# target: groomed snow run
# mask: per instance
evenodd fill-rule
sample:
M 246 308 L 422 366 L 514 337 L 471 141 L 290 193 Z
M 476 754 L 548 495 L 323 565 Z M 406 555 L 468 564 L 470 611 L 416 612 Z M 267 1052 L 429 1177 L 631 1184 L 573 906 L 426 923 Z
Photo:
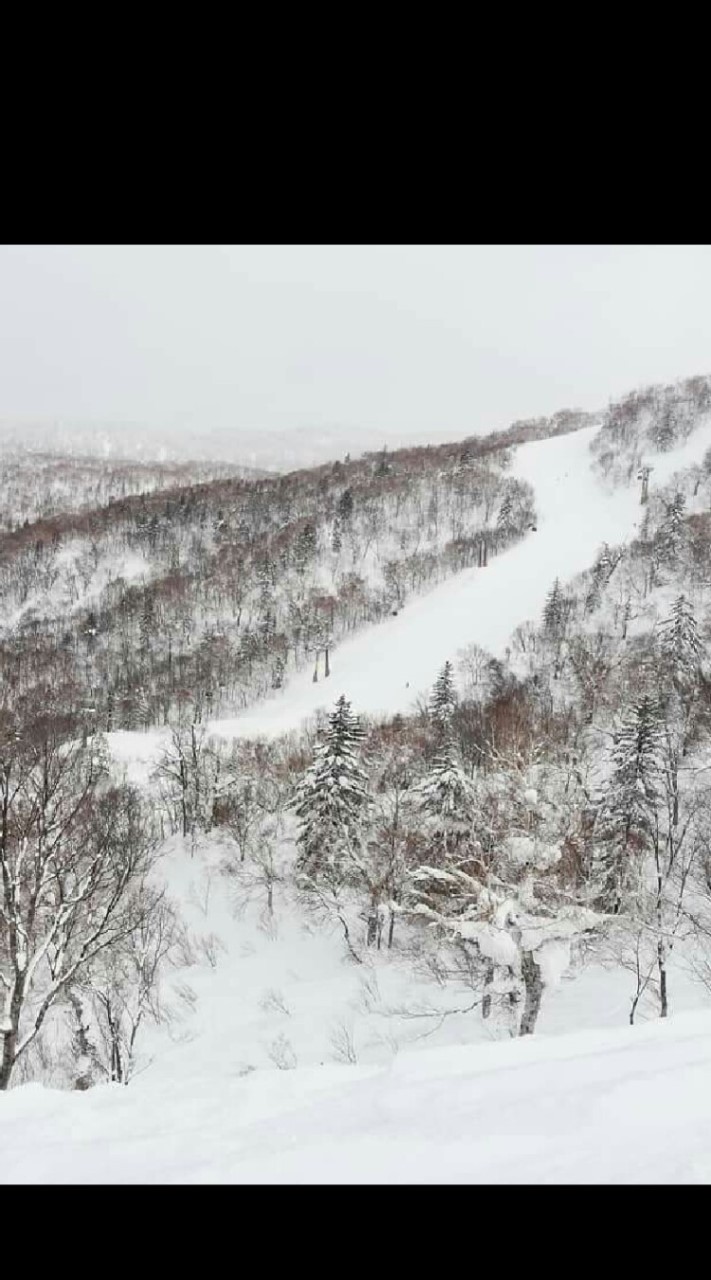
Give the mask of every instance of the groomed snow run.
M 338 645 L 332 655 L 332 676 L 313 684 L 310 667 L 291 678 L 283 691 L 233 719 L 213 722 L 212 731 L 225 736 L 270 736 L 296 729 L 319 708 L 330 708 L 342 693 L 348 697 L 357 713 L 388 714 L 410 711 L 418 696 L 429 691 L 442 665 L 462 648 L 474 642 L 497 656 L 503 656 L 516 626 L 527 619 L 538 619 L 555 577 L 564 581 L 591 566 L 603 541 L 613 545 L 634 536 L 641 518 L 639 485 L 607 493 L 591 470 L 590 444 L 598 429 L 594 426 L 574 433 L 517 447 L 510 474 L 533 485 L 538 516 L 537 530 L 500 556 L 493 558 L 485 569 L 467 569 L 419 598 L 412 598 L 398 614 Z M 648 457 L 655 462 L 651 489 L 666 482 L 675 471 L 700 459 L 711 440 L 709 430 L 701 429 L 676 451 Z
M 21 1183 L 401 1182 L 572 1183 L 708 1183 L 711 1179 L 711 1090 L 707 1087 L 711 1054 L 711 1014 L 693 1013 L 639 1027 L 402 1053 L 386 1067 L 339 1066 L 256 1072 L 246 1077 L 169 1080 L 149 1071 L 129 1086 L 100 1086 L 87 1093 L 57 1092 L 29 1084 L 0 1098 L 1 1182 Z

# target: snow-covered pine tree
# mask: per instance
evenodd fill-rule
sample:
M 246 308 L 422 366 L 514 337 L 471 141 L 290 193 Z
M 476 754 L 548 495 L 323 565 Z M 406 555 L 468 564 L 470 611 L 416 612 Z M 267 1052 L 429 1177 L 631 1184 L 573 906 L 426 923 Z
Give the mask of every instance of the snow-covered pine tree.
M 658 624 L 658 633 L 660 650 L 664 664 L 676 688 L 681 692 L 689 691 L 697 681 L 701 669 L 704 653 L 692 607 L 689 601 L 682 593 L 675 600 L 669 615 Z
M 622 551 L 618 550 L 613 553 L 607 543 L 603 543 L 598 553 L 590 575 L 590 584 L 585 599 L 585 613 L 592 613 L 599 607 L 602 592 L 609 582 L 614 571 L 622 557 Z
M 564 604 L 563 595 L 558 577 L 556 578 L 548 594 L 543 612 L 544 630 L 550 634 L 555 634 L 559 631 L 563 621 L 563 614 Z
M 666 734 L 659 703 L 646 694 L 637 703 L 624 713 L 614 740 L 611 757 L 612 770 L 601 806 L 599 834 L 601 845 L 596 861 L 593 888 L 604 910 L 620 911 L 625 890 L 631 884 L 634 871 L 648 846 L 662 796 Z
M 452 854 L 471 830 L 475 806 L 473 784 L 464 772 L 460 762 L 451 736 L 447 733 L 429 771 L 414 790 L 413 795 L 428 832 L 432 836 L 435 850 L 441 855 Z
M 506 489 L 504 493 L 498 514 L 497 521 L 497 528 L 505 537 L 509 534 L 512 526 L 513 510 L 513 496 L 510 490 Z
M 348 488 L 343 491 L 340 497 L 337 506 L 337 517 L 341 524 L 345 524 L 350 520 L 353 513 L 354 502 L 352 490 Z
M 674 405 L 670 403 L 663 407 L 657 420 L 650 429 L 649 433 L 653 439 L 655 447 L 658 452 L 667 452 L 674 446 L 677 430 L 677 423 Z
M 673 563 L 678 554 L 682 538 L 685 507 L 685 498 L 682 492 L 677 492 L 671 503 L 667 504 L 665 517 L 659 529 L 657 540 L 657 559 L 663 563 Z
M 318 537 L 315 524 L 310 521 L 305 521 L 294 543 L 293 555 L 294 565 L 298 574 L 303 576 L 309 563 L 316 554 L 318 546 Z
M 322 742 L 317 749 L 313 763 L 304 778 L 293 805 L 300 820 L 298 868 L 315 875 L 326 866 L 336 867 L 342 855 L 350 849 L 358 850 L 362 843 L 362 821 L 369 805 L 367 775 L 358 758 L 364 732 L 347 699 L 341 694 L 332 713 Z
M 441 735 L 446 736 L 450 733 L 452 720 L 457 704 L 457 695 L 454 680 L 453 668 L 451 663 L 448 659 L 435 681 L 430 701 L 430 708 L 432 719 Z

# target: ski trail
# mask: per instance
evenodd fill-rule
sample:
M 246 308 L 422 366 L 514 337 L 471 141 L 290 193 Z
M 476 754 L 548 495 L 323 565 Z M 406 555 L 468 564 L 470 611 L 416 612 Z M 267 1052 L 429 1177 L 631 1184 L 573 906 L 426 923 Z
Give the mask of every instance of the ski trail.
M 442 665 L 466 645 L 475 642 L 496 655 L 503 655 L 514 628 L 525 619 L 539 616 L 554 577 L 568 578 L 590 564 L 601 542 L 629 538 L 640 515 L 637 488 L 606 495 L 590 471 L 589 444 L 597 429 L 593 426 L 572 434 L 519 446 L 514 456 L 512 474 L 533 484 L 539 516 L 536 532 L 491 561 L 485 569 L 467 569 L 418 598 L 412 598 L 398 614 L 368 628 L 339 644 L 333 652 L 331 678 L 313 683 L 310 668 L 296 674 L 282 691 L 233 719 L 214 721 L 212 731 L 224 736 L 272 735 L 298 728 L 303 719 L 345 694 L 358 712 L 381 713 L 408 712 L 418 696 L 429 689 Z
M 407 713 L 430 688 L 443 664 L 465 646 L 475 642 L 496 656 L 504 656 L 514 628 L 524 620 L 539 618 L 554 578 L 565 580 L 590 567 L 602 542 L 620 543 L 634 536 L 641 517 L 639 487 L 635 484 L 610 493 L 604 489 L 591 470 L 590 444 L 599 427 L 593 426 L 574 433 L 517 447 L 510 474 L 533 485 L 538 516 L 537 529 L 485 567 L 465 570 L 420 597 L 412 598 L 397 614 L 341 642 L 333 651 L 331 677 L 313 684 L 310 666 L 292 677 L 284 689 L 233 718 L 211 721 L 210 731 L 225 737 L 274 736 L 297 728 L 320 708 L 331 708 L 340 694 L 345 694 L 357 712 L 375 714 Z M 654 457 L 652 489 L 668 480 L 675 471 L 699 459 L 711 442 L 711 424 L 706 424 L 675 451 Z

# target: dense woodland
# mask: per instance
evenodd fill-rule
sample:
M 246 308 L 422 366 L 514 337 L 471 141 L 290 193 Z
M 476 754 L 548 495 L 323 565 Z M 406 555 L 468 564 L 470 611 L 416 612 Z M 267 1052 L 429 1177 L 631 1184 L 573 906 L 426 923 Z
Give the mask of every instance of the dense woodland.
M 711 414 L 711 378 L 644 390 L 609 406 L 592 450 L 603 483 L 637 487 L 642 516 L 638 538 L 625 546 L 603 545 L 590 569 L 571 582 L 553 582 L 542 616 L 518 626 L 504 662 L 474 644 L 452 656 L 416 713 L 375 723 L 342 697 L 327 720 L 273 742 L 222 741 L 210 734 L 209 719 L 255 701 L 307 662 L 321 681 L 337 663 L 340 638 L 403 607 L 408 598 L 467 566 L 486 566 L 536 525 L 533 492 L 509 475 L 511 445 L 590 425 L 589 415 L 566 413 L 458 444 L 367 455 L 300 472 L 254 480 L 227 478 L 123 498 L 95 509 L 43 519 L 0 536 L 3 621 L 0 649 L 0 980 L 5 996 L 1 1082 L 43 1076 L 42 1031 L 53 1018 L 67 1027 L 68 1080 L 81 1089 L 101 1080 L 129 1081 L 144 1021 L 161 1017 L 160 976 L 165 964 L 189 963 L 190 942 L 155 873 L 161 842 L 174 832 L 195 847 L 217 833 L 225 842 L 224 876 L 270 912 L 286 880 L 318 921 L 339 931 L 352 964 L 396 947 L 440 983 L 467 987 L 471 1012 L 507 1034 L 532 1034 L 549 981 L 592 956 L 630 971 L 630 1020 L 643 1002 L 664 1017 L 673 1005 L 669 958 L 681 950 L 702 984 L 711 984 L 711 757 L 708 750 L 711 719 L 711 457 L 680 472 L 668 486 L 650 487 L 645 455 L 677 447 Z M 146 795 L 115 779 L 103 735 L 117 728 L 146 729 L 164 727 L 164 746 Z
M 230 479 L 127 498 L 90 511 L 41 520 L 0 536 L 0 583 L 4 603 L 0 659 L 6 707 L 33 688 L 65 686 L 67 709 L 84 708 L 97 729 L 137 728 L 189 714 L 197 720 L 244 705 L 281 684 L 289 670 L 310 661 L 324 671 L 339 638 L 400 608 L 408 596 L 471 564 L 482 564 L 528 531 L 535 518 L 532 495 L 525 485 L 508 478 L 506 443 L 570 425 L 562 415 L 552 423 L 524 424 L 508 434 L 457 445 L 381 454 L 257 481 Z

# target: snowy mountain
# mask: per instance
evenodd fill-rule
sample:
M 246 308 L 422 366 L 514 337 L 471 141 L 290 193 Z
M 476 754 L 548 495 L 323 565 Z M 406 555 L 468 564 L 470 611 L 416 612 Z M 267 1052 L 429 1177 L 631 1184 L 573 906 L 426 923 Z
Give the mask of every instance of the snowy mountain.
M 4 611 L 0 789 L 11 817 L 0 850 L 5 879 L 0 974 L 6 995 L 0 1127 L 9 1181 L 709 1181 L 704 1069 L 709 1047 L 711 734 L 711 378 L 628 396 L 601 413 L 519 424 L 497 437 L 390 451 L 255 481 L 227 478 L 139 496 L 6 535 L 0 542 Z

